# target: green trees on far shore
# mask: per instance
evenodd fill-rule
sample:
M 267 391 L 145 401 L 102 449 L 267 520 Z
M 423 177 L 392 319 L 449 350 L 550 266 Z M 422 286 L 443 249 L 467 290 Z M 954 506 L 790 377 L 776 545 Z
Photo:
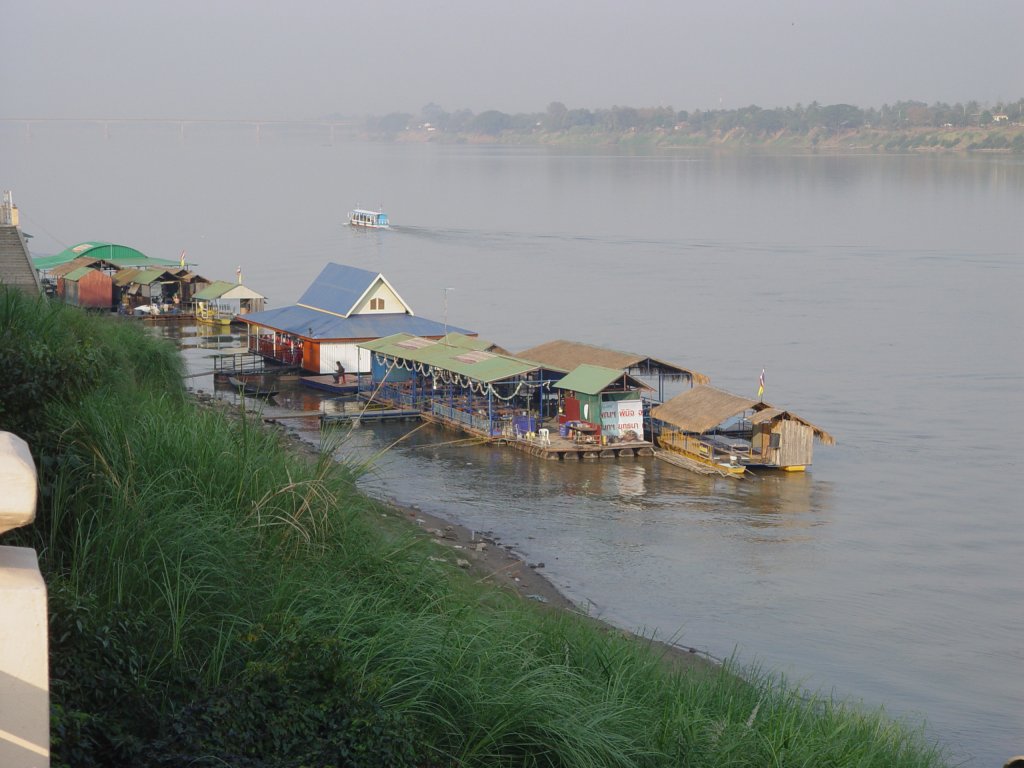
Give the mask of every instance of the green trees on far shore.
M 974 101 L 952 104 L 903 101 L 877 108 L 863 108 L 848 104 L 823 105 L 816 102 L 781 108 L 764 108 L 754 105 L 732 109 L 677 111 L 670 107 L 639 108 L 620 106 L 599 109 L 571 108 L 560 102 L 552 102 L 544 112 L 509 114 L 493 109 L 475 115 L 467 109 L 449 113 L 431 102 L 418 114 L 396 113 L 364 119 L 363 130 L 367 135 L 392 137 L 430 134 L 432 138 L 470 136 L 500 137 L 510 141 L 563 141 L 597 136 L 610 138 L 641 134 L 660 144 L 705 142 L 739 136 L 749 142 L 774 140 L 782 136 L 807 139 L 815 144 L 836 136 L 865 131 L 894 134 L 918 134 L 929 131 L 985 131 L 985 137 L 972 136 L 957 142 L 956 149 L 1006 149 L 1024 151 L 1024 102 L 1024 98 L 985 107 Z M 987 137 L 1002 128 L 1011 134 L 1002 141 Z

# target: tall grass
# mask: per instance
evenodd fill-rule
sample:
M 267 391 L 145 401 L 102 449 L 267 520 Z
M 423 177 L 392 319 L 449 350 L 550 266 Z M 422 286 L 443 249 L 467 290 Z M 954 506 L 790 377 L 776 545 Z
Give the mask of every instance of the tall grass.
M 185 755 L 197 765 L 215 759 L 246 765 L 596 766 L 940 766 L 943 758 L 913 729 L 843 703 L 804 697 L 783 681 L 756 674 L 744 681 L 729 667 L 700 675 L 672 667 L 645 643 L 576 616 L 555 613 L 473 582 L 460 570 L 432 558 L 434 546 L 355 489 L 360 468 L 297 452 L 250 417 L 196 406 L 183 397 L 164 347 L 128 326 L 82 317 L 46 321 L 63 330 L 80 323 L 83 337 L 125 347 L 102 355 L 110 370 L 85 391 L 47 401 L 53 461 L 43 478 L 52 490 L 38 534 L 56 612 L 54 644 L 75 663 L 57 658 L 58 757 L 84 765 L 103 749 L 126 755 Z M 79 725 L 103 705 L 114 709 L 91 730 Z M 405 749 L 394 735 L 411 734 L 416 750 Z

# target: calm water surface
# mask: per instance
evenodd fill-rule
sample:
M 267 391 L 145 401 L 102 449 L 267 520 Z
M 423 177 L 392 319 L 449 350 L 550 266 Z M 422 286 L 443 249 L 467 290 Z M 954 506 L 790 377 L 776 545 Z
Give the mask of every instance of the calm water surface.
M 836 447 L 817 447 L 810 473 L 737 481 L 699 476 L 650 459 L 593 464 L 551 464 L 500 449 L 443 447 L 452 435 L 422 428 L 385 455 L 363 485 L 372 494 L 418 504 L 516 545 L 573 599 L 609 621 L 780 672 L 791 680 L 919 722 L 964 765 L 990 766 L 1024 750 L 1024 554 L 1018 437 L 1024 433 L 1024 167 L 1020 158 L 652 155 L 467 146 L 331 144 L 324 136 L 255 136 L 245 131 L 115 131 L 105 140 L 101 128 L 0 127 L 0 187 L 13 189 L 35 252 L 50 253 L 88 238 L 126 243 L 154 256 L 176 258 L 182 249 L 208 278 L 230 279 L 240 264 L 247 284 L 269 295 L 273 307 L 293 303 L 328 260 L 383 272 L 418 314 L 441 319 L 447 293 L 448 320 L 516 351 L 559 337 L 652 355 L 709 374 L 716 386 L 753 397 L 761 368 L 766 369 L 766 400 L 789 408 L 838 437 Z M 358 455 L 381 450 L 411 427 L 396 425 L 354 430 L 343 451 Z M 343 224 L 348 208 L 381 204 L 397 226 L 391 232 L 355 232 Z M 203 352 L 192 352 L 191 363 L 203 371 Z

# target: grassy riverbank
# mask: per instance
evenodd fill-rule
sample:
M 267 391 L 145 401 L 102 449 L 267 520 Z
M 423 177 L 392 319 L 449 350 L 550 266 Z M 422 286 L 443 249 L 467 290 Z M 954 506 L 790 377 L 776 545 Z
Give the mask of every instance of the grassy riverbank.
M 50 590 L 53 765 L 440 766 L 939 766 L 945 763 L 915 730 L 825 698 L 805 698 L 779 680 L 749 673 L 745 683 L 728 668 L 690 672 L 671 664 L 651 645 L 477 582 L 392 511 L 361 496 L 354 486 L 361 468 L 302 455 L 247 417 L 197 405 L 184 394 L 177 350 L 146 335 L 142 327 L 0 292 L 0 426 L 29 438 L 40 467 L 42 494 L 37 523 L 5 537 L 3 544 L 28 543 L 37 547 Z

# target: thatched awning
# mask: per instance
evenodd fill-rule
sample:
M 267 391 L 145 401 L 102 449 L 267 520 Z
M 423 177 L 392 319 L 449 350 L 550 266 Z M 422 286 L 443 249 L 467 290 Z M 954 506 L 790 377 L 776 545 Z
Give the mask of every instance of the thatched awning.
M 777 419 L 786 419 L 798 422 L 813 430 L 815 436 L 825 445 L 835 445 L 835 437 L 820 428 L 791 412 L 771 406 L 767 406 L 759 410 L 751 416 L 750 420 L 752 424 L 758 424 L 773 421 Z
M 699 434 L 708 431 L 749 410 L 754 412 L 748 418 L 753 425 L 783 419 L 796 421 L 813 430 L 815 436 L 825 445 L 832 445 L 836 442 L 833 436 L 811 423 L 791 412 L 760 401 L 742 397 L 706 385 L 695 387 L 652 409 L 651 416 L 684 431 Z
M 537 361 L 553 368 L 570 371 L 581 365 L 591 365 L 620 370 L 636 375 L 661 375 L 671 378 L 686 378 L 697 384 L 706 384 L 711 380 L 704 374 L 677 366 L 648 356 L 608 349 L 584 343 L 561 340 L 554 340 L 515 354 L 519 358 Z
M 707 385 L 701 385 L 683 393 L 652 409 L 651 413 L 653 417 L 687 432 L 702 433 L 758 405 L 758 401 L 740 397 Z

